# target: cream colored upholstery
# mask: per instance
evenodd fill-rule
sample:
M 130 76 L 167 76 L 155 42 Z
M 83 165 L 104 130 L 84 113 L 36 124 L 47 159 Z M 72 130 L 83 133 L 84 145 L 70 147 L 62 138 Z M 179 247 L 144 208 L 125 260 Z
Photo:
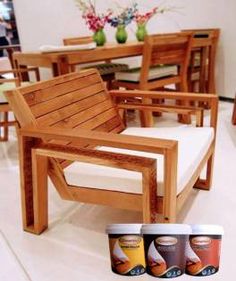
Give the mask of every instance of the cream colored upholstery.
M 164 65 L 160 66 L 150 67 L 148 79 L 151 80 L 158 79 L 170 76 L 177 75 L 178 71 L 178 67 L 175 65 Z M 115 74 L 115 79 L 117 80 L 133 82 L 137 82 L 136 83 L 140 81 L 141 69 L 142 68 L 134 68 L 125 71 L 117 72 Z
M 178 160 L 177 183 L 177 195 L 182 191 L 196 169 L 198 165 L 207 151 L 214 137 L 214 133 L 213 128 L 204 127 L 200 128 L 184 125 L 179 127 L 161 128 L 128 128 L 122 133 L 129 135 L 134 135 L 157 138 L 170 139 L 178 141 Z M 141 174 L 136 172 L 84 163 L 75 162 L 64 170 L 67 183 L 71 185 L 86 186 L 95 186 L 102 189 L 115 190 L 134 193 L 142 193 L 142 189 Z M 117 152 L 118 153 L 130 154 L 148 157 L 157 159 L 157 169 L 158 195 L 163 197 L 163 156 L 151 153 L 104 147 L 99 147 L 100 150 Z

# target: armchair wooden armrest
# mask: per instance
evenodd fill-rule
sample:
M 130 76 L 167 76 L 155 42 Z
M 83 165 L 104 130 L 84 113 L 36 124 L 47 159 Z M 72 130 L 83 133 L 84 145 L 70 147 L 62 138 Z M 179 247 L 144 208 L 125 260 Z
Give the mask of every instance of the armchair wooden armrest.
M 0 78 L 0 85 L 1 83 L 10 82 L 15 82 L 16 84 L 16 86 L 19 86 L 17 85 L 21 83 L 20 82 L 18 78 Z
M 201 94 L 191 93 L 171 92 L 152 91 L 132 90 L 111 90 L 113 91 L 109 91 L 110 95 L 114 97 L 132 98 L 137 97 L 143 98 L 160 99 L 170 99 L 177 100 L 175 99 L 182 100 L 193 101 L 212 102 L 218 100 L 218 99 L 217 95 L 213 94 Z
M 144 98 L 153 99 L 165 99 L 182 101 L 187 102 L 192 102 L 190 101 L 199 102 L 203 102 L 201 103 L 207 102 L 209 106 L 210 112 L 210 126 L 216 129 L 217 125 L 218 107 L 218 99 L 217 95 L 213 94 L 197 94 L 193 93 L 167 92 L 147 91 L 133 90 L 111 90 L 110 94 L 116 101 L 118 108 L 135 108 L 141 110 L 149 110 L 154 111 L 156 110 L 162 112 L 175 112 L 183 114 L 194 114 L 199 115 L 200 110 L 202 115 L 202 107 L 179 105 L 174 106 L 164 105 L 155 105 L 153 106 L 149 104 L 148 105 L 142 104 L 134 105 L 128 103 L 124 105 L 119 101 L 128 98 L 139 98 L 146 99 Z M 198 121 L 201 123 L 203 121 Z
M 84 129 L 80 129 L 75 131 L 71 129 L 63 129 L 63 132 L 61 129 L 49 128 L 43 128 L 31 126 L 27 126 L 20 129 L 19 134 L 24 137 L 28 137 L 46 139 L 53 139 L 70 141 L 71 142 L 78 141 L 82 144 L 100 145 L 112 147 L 122 148 L 132 150 L 136 150 L 155 153 L 161 154 L 165 154 L 169 150 L 176 149 L 177 145 L 177 141 L 173 140 L 168 140 L 136 136 L 132 136 L 119 134 L 114 134 L 102 132 L 93 131 Z
M 15 75 L 14 76 L 19 78 L 21 82 L 22 81 L 23 81 L 22 75 L 23 75 L 30 72 L 34 72 L 35 74 L 36 80 L 39 81 L 40 79 L 39 69 L 36 67 L 28 67 L 26 68 L 12 69 L 2 70 L 0 71 L 0 75 L 5 74 L 11 73 Z

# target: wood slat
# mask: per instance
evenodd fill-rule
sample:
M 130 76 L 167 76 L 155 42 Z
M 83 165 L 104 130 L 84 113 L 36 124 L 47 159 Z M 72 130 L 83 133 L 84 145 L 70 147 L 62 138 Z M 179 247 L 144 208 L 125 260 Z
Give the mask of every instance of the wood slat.
M 182 50 L 174 50 L 157 52 L 153 52 L 152 55 L 152 60 L 151 58 L 152 64 L 163 64 L 161 63 L 169 64 L 167 63 L 176 64 L 181 63 L 185 60 L 186 56 L 186 50 L 184 49 L 180 49 Z
M 24 97 L 29 106 L 35 105 L 39 103 L 47 101 L 70 92 L 85 88 L 91 85 L 91 84 L 95 84 L 100 82 L 99 78 L 96 74 L 92 74 L 85 78 L 84 80 L 84 77 L 80 77 L 63 83 L 61 81 L 59 84 L 50 86 L 47 88 L 38 90 L 31 92 L 25 94 Z
M 53 125 L 53 127 L 67 128 L 71 128 L 78 127 L 83 123 L 83 125 L 87 121 L 91 122 L 91 119 L 95 118 L 98 115 L 112 108 L 112 104 L 111 101 L 107 100 L 106 100 L 101 103 L 99 103 L 85 110 L 78 112 L 80 113 L 75 114 L 68 118 L 64 119 Z
M 79 101 L 67 106 L 52 112 L 37 119 L 38 124 L 46 126 L 51 126 L 56 123 L 74 114 L 82 111 L 95 105 L 96 104 L 100 103 L 107 99 L 107 95 L 105 92 L 101 92 L 97 94 L 95 94 L 95 95 Z
M 104 88 L 102 84 L 96 84 L 85 88 L 82 90 L 78 90 L 68 93 L 64 95 L 48 101 L 44 103 L 41 103 L 31 107 L 31 109 L 33 113 L 36 118 L 44 115 L 48 113 L 52 112 L 76 102 L 85 98 L 96 94 L 99 92 L 103 91 Z
M 103 112 L 95 117 L 89 120 L 88 121 L 78 125 L 78 126 L 73 129 L 76 130 L 77 128 L 84 129 L 92 130 L 97 127 L 101 125 L 111 119 L 115 117 L 117 117 L 117 113 L 115 109 L 113 108 L 112 108 L 108 110 Z
M 120 118 L 114 117 L 116 118 L 113 118 L 101 125 L 94 129 L 95 130 L 101 132 L 108 132 L 119 133 L 124 130 L 124 125 L 122 124 L 121 126 L 121 123 L 119 119 Z

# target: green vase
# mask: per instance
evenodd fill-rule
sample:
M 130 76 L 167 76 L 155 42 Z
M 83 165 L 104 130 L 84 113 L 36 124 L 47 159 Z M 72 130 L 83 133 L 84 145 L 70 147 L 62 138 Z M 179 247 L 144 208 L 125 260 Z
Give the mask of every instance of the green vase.
M 117 27 L 116 36 L 115 34 L 117 42 L 121 44 L 125 43 L 127 40 L 128 36 L 127 32 L 125 28 L 125 25 L 118 25 Z
M 103 29 L 102 29 L 98 30 L 98 31 L 94 33 L 93 38 L 93 39 L 97 46 L 103 46 L 106 42 L 106 36 Z
M 144 41 L 145 36 L 149 33 L 147 33 L 146 24 L 138 24 L 137 26 L 136 37 L 138 41 Z

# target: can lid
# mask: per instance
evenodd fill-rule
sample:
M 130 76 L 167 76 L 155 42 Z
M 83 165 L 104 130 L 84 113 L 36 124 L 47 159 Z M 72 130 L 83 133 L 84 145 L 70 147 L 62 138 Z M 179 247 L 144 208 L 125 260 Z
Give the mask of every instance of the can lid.
M 179 235 L 183 234 L 184 235 L 188 235 L 192 233 L 191 228 L 189 225 L 183 224 L 150 224 L 148 225 L 143 225 L 141 230 L 142 234 L 168 234 Z
M 197 225 L 191 225 L 192 231 L 193 236 L 195 234 L 214 235 L 222 235 L 224 234 L 224 230 L 222 226 L 218 225 L 199 225 L 195 224 Z
M 106 228 L 106 233 L 109 234 L 141 234 L 141 230 L 142 224 L 108 224 Z

